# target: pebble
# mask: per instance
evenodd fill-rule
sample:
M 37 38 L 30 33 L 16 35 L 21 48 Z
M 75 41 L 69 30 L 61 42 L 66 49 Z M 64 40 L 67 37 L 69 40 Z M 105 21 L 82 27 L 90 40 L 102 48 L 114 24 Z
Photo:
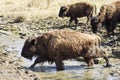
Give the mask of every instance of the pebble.
M 30 73 L 26 70 L 25 73 L 28 74 Z

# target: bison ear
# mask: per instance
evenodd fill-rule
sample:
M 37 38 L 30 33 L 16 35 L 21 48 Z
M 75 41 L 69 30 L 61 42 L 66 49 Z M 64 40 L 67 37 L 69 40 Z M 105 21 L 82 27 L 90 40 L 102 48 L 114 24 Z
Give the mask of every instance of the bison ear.
M 32 45 L 36 45 L 37 43 L 37 39 L 32 39 L 31 42 Z

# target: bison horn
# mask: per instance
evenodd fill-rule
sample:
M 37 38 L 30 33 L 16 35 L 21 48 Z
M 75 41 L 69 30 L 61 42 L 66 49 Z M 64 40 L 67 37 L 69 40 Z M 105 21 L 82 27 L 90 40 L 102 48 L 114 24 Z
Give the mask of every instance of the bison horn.
M 37 41 L 37 39 L 32 37 L 30 38 L 29 39 L 29 43 L 33 44 L 31 45 L 36 45 Z
M 66 11 L 65 10 L 67 9 L 66 6 L 62 6 L 62 10 Z

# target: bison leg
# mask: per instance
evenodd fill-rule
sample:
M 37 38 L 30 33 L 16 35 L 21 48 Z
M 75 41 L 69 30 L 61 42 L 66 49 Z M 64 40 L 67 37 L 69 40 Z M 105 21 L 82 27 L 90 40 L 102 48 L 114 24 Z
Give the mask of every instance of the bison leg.
M 108 35 L 110 35 L 110 25 L 109 24 L 111 23 L 107 23 L 105 27 Z
M 116 22 L 118 21 L 113 21 L 112 23 L 111 21 L 110 30 L 111 34 L 114 34 L 114 31 L 116 27 L 117 23 Z
M 86 63 L 87 63 L 88 66 L 93 66 L 94 63 L 92 58 L 84 58 Z
M 64 63 L 63 63 L 61 58 L 59 57 L 58 56 L 55 60 L 56 67 L 57 71 L 64 70 Z
M 109 63 L 109 59 L 106 57 L 104 57 L 104 58 L 106 62 L 106 67 L 110 67 L 113 66 Z
M 87 18 L 86 24 L 88 24 L 88 23 L 90 19 L 89 15 Z
M 101 56 L 100 54 L 99 57 L 103 57 L 105 59 L 106 63 L 106 67 L 111 67 L 112 66 L 109 62 L 109 60 L 107 56 L 105 51 L 101 50 L 100 52 Z
M 74 19 L 75 23 L 75 27 L 76 25 L 77 27 L 78 21 L 76 17 L 70 17 L 69 25 L 69 27 Z
M 93 57 L 96 58 L 103 57 L 105 59 L 106 63 L 106 67 L 110 67 L 111 66 L 109 62 L 109 60 L 107 56 L 105 51 L 101 50 L 101 51 L 98 52 L 100 53 L 96 53 L 98 54 Z
M 73 19 L 75 20 L 75 26 L 77 26 L 78 22 L 77 18 Z
M 90 21 L 93 16 L 92 15 L 88 15 L 90 16 L 87 16 L 87 19 L 86 24 L 88 25 Z
M 37 58 L 33 64 L 28 68 L 33 69 L 34 67 L 37 63 L 41 63 L 42 62 L 40 58 L 41 57 L 37 57 Z
M 72 16 L 71 18 L 70 16 L 69 26 L 70 26 L 73 20 Z

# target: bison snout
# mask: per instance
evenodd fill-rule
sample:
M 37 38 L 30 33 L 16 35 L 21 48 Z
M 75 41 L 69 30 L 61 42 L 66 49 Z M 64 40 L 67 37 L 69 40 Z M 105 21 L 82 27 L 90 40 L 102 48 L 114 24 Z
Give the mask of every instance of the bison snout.
M 59 14 L 59 17 L 63 18 L 64 16 L 65 15 Z
M 32 60 L 33 55 L 27 53 L 23 51 L 22 50 L 21 56 L 28 59 Z

